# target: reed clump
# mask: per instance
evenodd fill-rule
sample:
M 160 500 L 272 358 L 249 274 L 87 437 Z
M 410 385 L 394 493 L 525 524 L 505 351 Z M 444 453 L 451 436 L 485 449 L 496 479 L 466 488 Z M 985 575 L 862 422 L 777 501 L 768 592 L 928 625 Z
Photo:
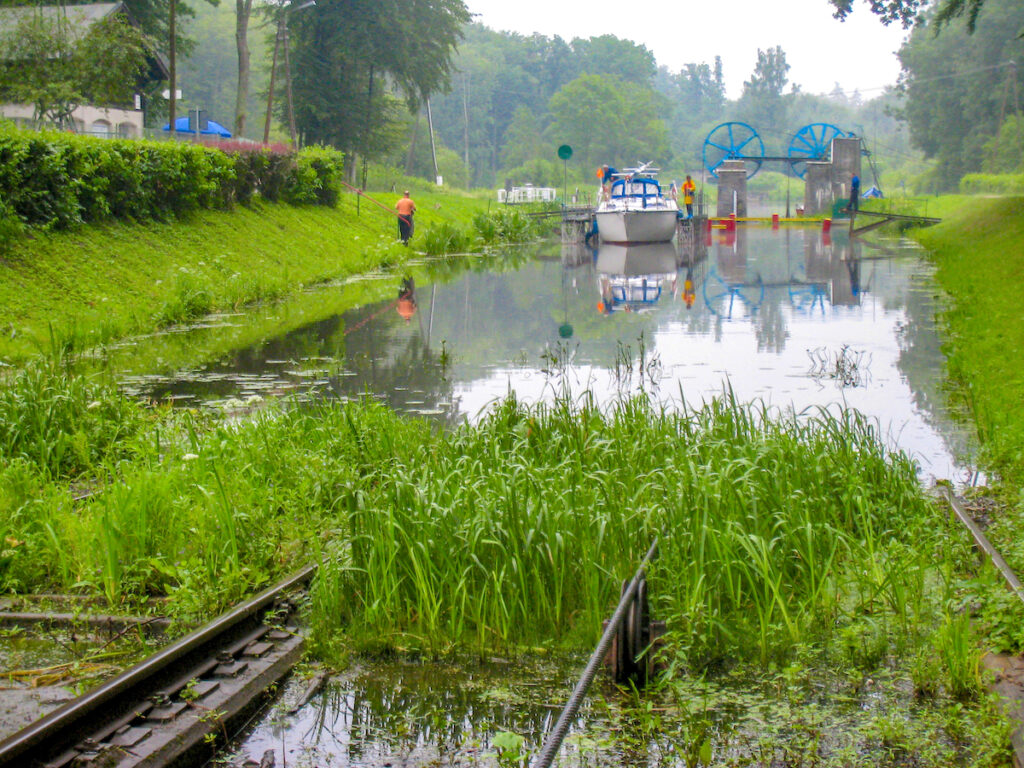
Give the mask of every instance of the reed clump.
M 0 379 L 0 469 L 14 461 L 26 462 L 49 479 L 77 477 L 92 470 L 96 465 L 121 454 L 129 438 L 143 428 L 147 418 L 142 408 L 122 395 L 109 383 L 71 373 L 64 360 L 58 357 L 43 358 Z
M 922 496 L 911 460 L 885 448 L 873 423 L 851 410 L 782 413 L 724 395 L 701 407 L 668 411 L 635 397 L 602 409 L 587 394 L 529 406 L 509 395 L 475 424 L 444 433 L 370 403 L 327 403 L 305 408 L 270 407 L 246 421 L 227 423 L 180 411 L 139 426 L 142 415 L 111 415 L 92 468 L 97 492 L 75 502 L 47 468 L 64 466 L 54 457 L 32 458 L 51 434 L 41 427 L 16 457 L 7 447 L 0 469 L 0 589 L 102 593 L 113 606 L 166 595 L 168 610 L 182 616 L 205 616 L 312 559 L 322 564 L 310 598 L 314 643 L 327 656 L 343 643 L 369 649 L 499 650 L 590 644 L 654 535 L 661 535 L 661 555 L 649 574 L 656 616 L 668 621 L 672 660 L 690 666 L 709 666 L 729 657 L 771 662 L 799 644 L 819 640 L 850 648 L 881 637 L 860 655 L 868 660 L 941 618 L 936 604 L 950 595 L 942 564 L 957 541 Z M 77 414 L 54 429 L 60 434 L 80 428 Z
M 933 617 L 925 586 L 933 558 L 947 543 L 919 489 L 912 461 L 883 447 L 874 424 L 851 411 L 780 415 L 760 405 L 739 405 L 728 395 L 696 410 L 666 413 L 637 398 L 603 411 L 587 398 L 527 407 L 510 396 L 479 423 L 433 439 L 415 451 L 399 453 L 339 505 L 348 536 L 329 545 L 313 598 L 315 627 L 323 643 L 342 631 L 372 647 L 413 647 L 440 651 L 457 644 L 483 649 L 593 640 L 618 593 L 620 581 L 630 575 L 655 534 L 662 534 L 662 555 L 650 574 L 658 615 L 668 620 L 673 648 L 685 663 L 707 665 L 728 655 L 771 660 L 798 642 L 829 637 L 843 626 L 870 614 L 895 632 L 910 633 Z

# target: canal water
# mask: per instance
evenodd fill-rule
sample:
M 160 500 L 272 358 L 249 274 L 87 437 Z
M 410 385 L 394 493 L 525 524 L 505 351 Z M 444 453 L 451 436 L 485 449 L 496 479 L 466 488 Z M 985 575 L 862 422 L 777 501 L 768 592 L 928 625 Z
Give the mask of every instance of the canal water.
M 694 406 L 730 387 L 740 400 L 760 399 L 777 408 L 813 409 L 847 404 L 877 419 L 883 437 L 917 459 L 924 482 L 945 478 L 962 483 L 969 477 L 973 450 L 969 430 L 949 412 L 943 391 L 944 363 L 935 317 L 942 306 L 929 264 L 911 241 L 893 239 L 851 242 L 844 232 L 826 236 L 818 228 L 754 226 L 683 244 L 587 247 L 552 243 L 480 257 L 469 256 L 415 264 L 404 274 L 378 275 L 309 291 L 289 302 L 242 314 L 211 317 L 196 326 L 136 340 L 110 351 L 110 361 L 128 392 L 143 398 L 192 406 L 238 409 L 278 396 L 354 399 L 369 394 L 397 410 L 450 424 L 474 419 L 510 391 L 525 399 L 550 398 L 563 389 L 591 391 L 602 401 L 638 391 L 676 408 L 682 400 Z

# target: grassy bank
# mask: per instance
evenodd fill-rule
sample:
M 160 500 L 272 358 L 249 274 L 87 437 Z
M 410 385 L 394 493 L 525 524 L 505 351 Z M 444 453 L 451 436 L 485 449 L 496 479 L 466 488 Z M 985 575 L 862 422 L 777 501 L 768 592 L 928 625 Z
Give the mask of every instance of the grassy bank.
M 1019 256 L 1024 250 L 1024 198 L 958 198 L 950 201 L 941 225 L 916 231 L 914 235 L 931 253 L 937 266 L 937 279 L 950 296 L 952 305 L 945 313 L 948 365 L 955 393 L 971 411 L 976 422 L 986 467 L 1019 488 L 1024 482 L 1024 417 L 1018 405 L 1024 400 L 1024 281 L 1024 263 Z
M 395 218 L 364 199 L 358 203 L 353 195 L 345 195 L 336 209 L 263 203 L 226 212 L 200 212 L 185 220 L 163 223 L 94 225 L 67 232 L 35 233 L 17 242 L 0 262 L 0 362 L 23 360 L 54 345 L 64 349 L 83 349 L 205 314 L 291 293 L 303 286 L 402 262 L 411 252 L 397 243 Z M 444 233 L 467 227 L 475 214 L 487 209 L 486 200 L 436 193 L 418 194 L 417 234 L 410 245 L 413 251 L 427 243 L 432 231 Z M 381 201 L 392 206 L 398 195 L 380 194 Z
M 1024 265 L 1021 255 L 1024 251 L 1024 197 L 972 198 L 952 197 L 943 200 L 944 221 L 935 227 L 914 231 L 914 236 L 930 251 L 937 266 L 937 280 L 950 297 L 950 307 L 943 315 L 951 396 L 960 402 L 975 423 L 981 446 L 981 467 L 990 477 L 990 489 L 1001 501 L 997 512 L 990 512 L 991 522 L 987 533 L 1017 573 L 1024 572 L 1024 450 L 1024 414 L 1019 406 L 1024 399 Z M 1019 640 L 1021 632 L 1014 628 L 1011 633 Z

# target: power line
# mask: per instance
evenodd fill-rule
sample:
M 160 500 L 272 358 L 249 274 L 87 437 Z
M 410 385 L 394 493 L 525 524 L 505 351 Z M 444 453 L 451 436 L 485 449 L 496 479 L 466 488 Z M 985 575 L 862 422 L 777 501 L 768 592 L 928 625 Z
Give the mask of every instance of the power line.
M 1016 61 L 1010 60 L 1009 61 L 941 75 L 937 75 L 926 78 L 916 78 L 909 84 L 914 85 L 927 83 L 995 70 L 1007 67 L 1016 67 Z M 884 90 L 899 87 L 898 82 L 895 86 L 891 84 L 867 88 L 857 88 L 850 90 L 831 91 L 830 93 L 821 95 L 829 96 L 840 93 L 845 96 L 850 96 L 867 92 Z

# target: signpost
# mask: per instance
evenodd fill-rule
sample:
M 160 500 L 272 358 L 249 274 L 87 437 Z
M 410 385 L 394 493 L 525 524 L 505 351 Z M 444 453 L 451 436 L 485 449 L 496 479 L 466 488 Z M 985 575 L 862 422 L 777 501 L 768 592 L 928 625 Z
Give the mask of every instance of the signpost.
M 563 207 L 566 203 L 567 199 L 567 170 L 566 166 L 567 160 L 571 158 L 573 153 L 571 146 L 564 144 L 558 147 L 557 152 L 558 157 L 563 160 Z

